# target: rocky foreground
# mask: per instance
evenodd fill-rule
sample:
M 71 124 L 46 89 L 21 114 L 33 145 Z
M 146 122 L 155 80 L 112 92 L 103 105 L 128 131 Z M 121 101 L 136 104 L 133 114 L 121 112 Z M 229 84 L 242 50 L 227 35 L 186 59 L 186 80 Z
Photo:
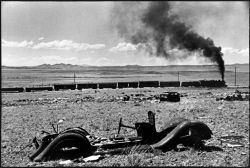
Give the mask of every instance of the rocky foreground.
M 71 166 L 246 166 L 249 160 L 249 89 L 238 89 L 222 88 L 218 89 L 186 88 L 146 88 L 142 89 L 113 89 L 70 91 L 18 93 L 6 93 L 2 94 L 1 157 L 1 166 L 60 166 L 64 165 Z M 132 125 L 136 122 L 140 122 L 147 121 L 147 112 L 150 110 L 156 113 L 156 129 L 160 130 L 164 123 L 176 117 L 183 117 L 188 119 L 201 121 L 207 124 L 213 133 L 212 139 L 208 140 L 206 143 L 210 150 L 204 151 L 197 151 L 192 149 L 188 149 L 181 151 L 170 151 L 163 153 L 158 151 L 152 152 L 140 152 L 133 150 L 127 153 L 114 155 L 105 155 L 98 161 L 90 162 L 86 162 L 81 158 L 77 160 L 64 162 L 62 160 L 39 163 L 29 162 L 28 157 L 36 148 L 26 146 L 34 136 L 41 137 L 41 131 L 45 130 L 49 132 L 53 132 L 52 126 L 48 123 L 55 123 L 62 118 L 65 121 L 59 125 L 59 130 L 75 126 L 80 126 L 85 129 L 91 134 L 102 137 L 112 137 L 117 133 L 119 118 L 122 117 L 125 124 Z M 170 91 L 175 91 L 180 93 L 180 102 L 171 102 L 160 99 L 160 95 Z M 136 134 L 134 130 L 123 128 L 121 134 L 127 136 Z M 223 98 L 232 95 L 238 95 L 229 100 Z M 236 99 L 240 93 L 242 98 Z

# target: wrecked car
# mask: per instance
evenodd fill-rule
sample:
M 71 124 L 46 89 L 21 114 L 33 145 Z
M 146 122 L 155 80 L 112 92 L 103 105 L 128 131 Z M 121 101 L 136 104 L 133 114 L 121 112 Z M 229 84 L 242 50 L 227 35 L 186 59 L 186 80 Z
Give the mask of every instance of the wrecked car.
M 159 97 L 160 101 L 178 102 L 180 101 L 180 94 L 177 92 L 165 92 L 162 94 L 160 94 L 160 99 Z
M 130 126 L 123 124 L 122 118 L 120 118 L 118 129 L 117 136 L 112 138 L 98 138 L 93 135 L 90 135 L 85 129 L 78 127 L 68 128 L 60 132 L 59 133 L 52 124 L 55 133 L 51 134 L 44 131 L 47 135 L 43 137 L 39 144 L 36 137 L 33 139 L 36 149 L 33 154 L 28 157 L 32 161 L 39 162 L 60 159 L 67 155 L 72 159 L 78 157 L 87 157 L 95 154 L 99 154 L 103 152 L 107 152 L 117 150 L 122 150 L 128 147 L 139 146 L 143 146 L 146 148 L 153 150 L 157 149 L 165 151 L 176 149 L 178 144 L 181 144 L 188 147 L 197 147 L 202 148 L 204 145 L 204 140 L 211 139 L 212 132 L 207 125 L 199 121 L 191 121 L 187 119 L 183 118 L 179 118 L 171 120 L 159 131 L 156 130 L 155 123 L 155 113 L 149 110 L 148 114 L 148 118 L 149 122 L 136 122 L 134 126 Z M 122 127 L 130 128 L 136 130 L 138 136 L 132 137 L 128 137 L 120 136 L 120 131 Z

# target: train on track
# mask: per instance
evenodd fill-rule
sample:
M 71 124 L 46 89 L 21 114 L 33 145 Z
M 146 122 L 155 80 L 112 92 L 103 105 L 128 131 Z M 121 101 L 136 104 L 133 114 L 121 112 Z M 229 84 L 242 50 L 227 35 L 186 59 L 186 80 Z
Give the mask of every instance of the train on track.
M 60 84 L 53 84 L 52 86 L 26 87 L 19 87 L 5 88 L 1 88 L 1 92 L 25 92 L 46 91 L 51 91 L 68 90 L 72 90 L 93 89 L 103 89 L 108 88 L 112 89 L 133 88 L 143 88 L 152 87 L 156 88 L 163 87 L 227 87 L 225 81 L 221 80 L 201 80 L 197 81 L 186 81 L 182 82 L 178 81 L 148 81 L 128 82 L 116 82 L 96 83 L 80 83 Z

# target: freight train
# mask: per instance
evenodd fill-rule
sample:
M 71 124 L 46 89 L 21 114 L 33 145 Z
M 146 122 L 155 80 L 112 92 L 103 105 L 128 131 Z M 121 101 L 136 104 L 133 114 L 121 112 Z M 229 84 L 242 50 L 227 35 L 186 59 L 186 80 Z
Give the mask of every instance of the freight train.
M 197 81 L 186 81 L 182 82 L 178 81 L 148 81 L 128 82 L 120 82 L 100 83 L 89 83 L 69 84 L 54 84 L 53 86 L 39 87 L 25 87 L 5 88 L 1 88 L 1 92 L 11 92 L 15 93 L 22 92 L 46 91 L 51 91 L 68 90 L 72 90 L 93 89 L 102 89 L 109 88 L 113 89 L 132 88 L 141 88 L 152 87 L 156 88 L 161 87 L 227 87 L 225 81 L 221 80 L 201 80 Z

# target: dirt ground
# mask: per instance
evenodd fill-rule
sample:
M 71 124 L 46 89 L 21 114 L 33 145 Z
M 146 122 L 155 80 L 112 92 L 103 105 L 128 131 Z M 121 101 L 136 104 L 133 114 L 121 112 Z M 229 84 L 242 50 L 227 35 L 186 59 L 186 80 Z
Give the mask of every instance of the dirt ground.
M 42 130 L 53 132 L 50 122 L 56 122 L 60 119 L 64 119 L 64 122 L 59 125 L 60 130 L 70 127 L 79 126 L 85 129 L 91 134 L 97 136 L 112 137 L 117 133 L 119 120 L 121 116 L 125 124 L 133 126 L 133 123 L 147 121 L 147 112 L 150 110 L 156 113 L 156 129 L 160 130 L 163 125 L 171 119 L 178 117 L 183 117 L 192 120 L 196 120 L 204 122 L 212 130 L 213 134 L 212 138 L 205 143 L 211 150 L 201 151 L 193 150 L 192 148 L 179 152 L 173 150 L 164 153 L 159 151 L 151 152 L 139 152 L 132 150 L 128 154 L 108 155 L 96 162 L 72 162 L 66 166 L 175 166 L 247 166 L 249 159 L 249 101 L 225 101 L 221 100 L 217 101 L 216 98 L 222 96 L 227 93 L 232 93 L 236 90 L 232 88 L 217 88 L 213 89 L 205 88 L 142 88 L 140 89 L 106 89 L 74 91 L 30 92 L 32 93 L 2 93 L 1 144 L 1 166 L 13 166 L 17 167 L 22 166 L 61 166 L 60 161 L 52 161 L 40 163 L 30 162 L 28 156 L 36 149 L 33 147 L 24 148 L 31 140 L 35 136 L 39 138 Z M 168 91 L 177 91 L 182 94 L 180 102 L 175 103 L 166 101 L 162 102 L 152 99 L 145 99 Z M 238 147 L 233 147 L 220 141 L 219 138 L 226 135 L 239 136 L 244 136 L 238 141 L 243 145 Z M 123 127 L 120 134 L 129 135 L 135 135 L 135 131 Z M 125 102 L 122 98 L 126 95 L 130 96 L 130 100 Z M 237 89 L 241 91 L 249 92 L 249 88 Z

